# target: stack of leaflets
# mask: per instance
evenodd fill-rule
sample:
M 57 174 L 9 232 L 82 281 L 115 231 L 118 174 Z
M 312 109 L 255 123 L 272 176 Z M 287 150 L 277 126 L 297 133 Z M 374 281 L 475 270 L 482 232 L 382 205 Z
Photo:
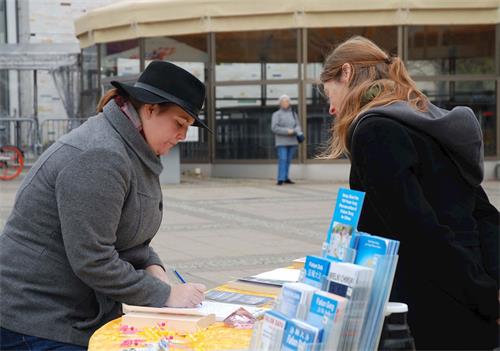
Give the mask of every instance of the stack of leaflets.
M 260 328 L 260 332 L 253 334 L 258 336 L 252 339 L 252 344 L 249 350 L 269 351 L 280 350 L 286 326 L 290 319 L 277 311 L 271 310 L 265 312 Z
M 314 325 L 295 318 L 290 318 L 275 310 L 265 312 L 261 323 L 258 327 L 258 332 L 254 332 L 249 350 L 262 351 L 319 351 L 319 348 L 323 333 L 323 327 Z
M 367 267 L 376 267 L 377 259 L 381 256 L 393 256 L 397 255 L 399 247 L 399 241 L 368 234 L 369 233 L 356 232 L 353 236 L 351 247 L 352 249 L 356 250 L 356 254 L 354 263 L 360 265 Z
M 372 235 L 365 233 L 356 233 L 353 239 L 352 247 L 356 252 L 356 264 L 374 269 L 373 285 L 369 299 L 368 308 L 360 342 L 360 348 L 370 350 L 376 348 L 378 344 L 383 325 L 385 308 L 388 301 L 396 268 L 398 256 L 399 241 Z
M 322 291 L 318 291 L 313 294 L 306 321 L 312 325 L 324 329 L 323 338 L 323 350 L 338 350 L 340 342 L 346 307 L 348 300 L 340 296 Z
M 305 319 L 310 303 L 312 296 L 318 289 L 309 285 L 302 283 L 284 283 L 281 293 L 276 304 L 276 310 L 282 313 L 289 318 Z
M 326 283 L 330 269 L 330 266 L 332 261 L 326 258 L 314 256 L 307 256 L 305 260 L 304 269 L 302 275 L 301 282 L 318 288 L 318 289 L 326 290 Z
M 328 282 L 328 292 L 335 294 L 348 299 L 346 310 L 347 317 L 341 332 L 340 349 L 345 350 L 359 350 L 358 346 L 361 338 L 361 330 L 365 317 L 372 285 L 373 275 L 373 269 L 349 263 L 341 262 L 335 262 L 331 267 Z
M 323 329 L 297 319 L 291 319 L 286 325 L 282 343 L 281 351 L 318 351 L 322 338 Z
M 362 192 L 340 188 L 338 194 L 333 216 L 330 226 L 327 233 L 327 238 L 323 245 L 323 257 L 337 261 L 352 262 L 354 257 L 351 248 L 351 241 L 352 235 L 357 227 L 365 194 Z

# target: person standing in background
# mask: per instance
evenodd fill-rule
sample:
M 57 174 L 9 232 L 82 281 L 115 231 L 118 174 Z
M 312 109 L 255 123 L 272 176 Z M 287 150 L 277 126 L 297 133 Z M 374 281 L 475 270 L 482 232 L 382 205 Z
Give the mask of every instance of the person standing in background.
M 279 101 L 280 109 L 273 113 L 271 129 L 275 136 L 275 143 L 278 155 L 278 168 L 277 185 L 290 184 L 295 184 L 292 180 L 289 179 L 289 170 L 291 161 L 294 157 L 297 151 L 298 145 L 298 137 L 302 137 L 303 133 L 299 121 L 297 113 L 294 112 L 291 106 L 291 101 L 289 96 L 285 94 L 280 96 Z

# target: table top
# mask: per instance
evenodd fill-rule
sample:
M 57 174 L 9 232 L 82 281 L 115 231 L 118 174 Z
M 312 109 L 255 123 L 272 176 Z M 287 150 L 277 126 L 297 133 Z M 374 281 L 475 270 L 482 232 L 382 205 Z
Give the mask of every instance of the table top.
M 204 330 L 191 334 L 180 334 L 158 327 L 139 330 L 121 325 L 121 317 L 108 323 L 95 332 L 90 340 L 88 350 L 93 351 L 158 351 L 162 349 L 157 346 L 161 338 L 165 338 L 171 341 L 170 350 L 187 350 L 200 351 L 223 350 L 245 350 L 249 348 L 252 332 L 252 330 L 246 329 L 237 329 L 225 326 L 223 322 L 218 322 Z
M 167 350 L 167 348 L 162 349 L 158 346 L 161 339 L 169 340 L 170 344 L 169 350 L 187 350 L 200 351 L 223 350 L 246 350 L 249 348 L 252 334 L 252 329 L 238 329 L 226 326 L 223 322 L 218 322 L 203 330 L 189 334 L 177 333 L 166 329 L 160 326 L 150 328 L 138 329 L 132 326 L 122 325 L 120 317 L 104 325 L 93 334 L 89 342 L 88 351 L 156 351 Z M 216 288 L 219 290 L 249 294 L 260 296 L 265 296 L 276 297 L 269 294 L 261 294 L 230 288 L 224 285 Z

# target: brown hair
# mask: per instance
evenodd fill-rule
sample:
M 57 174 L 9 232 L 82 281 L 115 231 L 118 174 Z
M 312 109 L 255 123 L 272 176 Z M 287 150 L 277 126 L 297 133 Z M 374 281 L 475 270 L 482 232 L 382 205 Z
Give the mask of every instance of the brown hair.
M 371 41 L 361 36 L 355 36 L 342 43 L 327 56 L 320 78 L 322 83 L 340 79 L 342 72 L 342 66 L 346 63 L 351 64 L 351 73 L 348 83 L 348 91 L 342 103 L 336 107 L 337 117 L 331 131 L 331 138 L 325 151 L 318 157 L 330 159 L 336 158 L 349 153 L 347 140 L 349 128 L 361 113 L 376 106 L 387 105 L 399 101 L 407 101 L 411 106 L 420 111 L 426 111 L 428 98 L 418 90 L 414 82 L 410 77 L 403 63 L 399 57 L 392 57 Z
M 104 107 L 110 100 L 115 98 L 117 96 L 122 96 L 124 95 L 120 94 L 118 89 L 116 88 L 112 88 L 105 92 L 98 103 L 96 108 L 96 112 L 102 112 Z
M 96 112 L 102 112 L 104 107 L 109 101 L 113 99 L 117 96 L 121 96 L 127 99 L 131 103 L 139 114 L 139 110 L 145 103 L 133 98 L 124 92 L 116 88 L 112 88 L 105 92 L 98 103 L 96 108 Z M 170 107 L 171 103 L 166 102 L 159 104 L 161 112 Z
M 97 105 L 96 110 L 98 112 L 102 112 L 104 107 L 109 101 L 113 99 L 117 96 L 121 96 L 127 99 L 133 105 L 137 112 L 139 112 L 139 109 L 145 104 L 133 98 L 127 94 L 116 88 L 112 88 L 105 92 L 104 94 Z

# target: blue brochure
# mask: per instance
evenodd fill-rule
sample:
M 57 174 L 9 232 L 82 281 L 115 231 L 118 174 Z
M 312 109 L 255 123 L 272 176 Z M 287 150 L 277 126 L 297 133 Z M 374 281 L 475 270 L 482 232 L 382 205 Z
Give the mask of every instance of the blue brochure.
M 328 321 L 333 321 L 338 311 L 339 307 L 344 308 L 345 304 L 348 303 L 346 299 L 323 291 L 319 291 L 314 294 L 311 301 L 311 305 L 307 317 L 307 322 L 319 328 L 324 328 L 328 323 Z
M 315 287 L 322 289 L 324 286 L 330 270 L 330 265 L 331 261 L 325 258 L 314 256 L 307 256 L 305 261 L 304 268 L 305 274 L 302 282 Z
M 323 333 L 322 340 L 324 344 L 322 350 L 338 350 L 341 337 L 341 332 L 348 300 L 340 296 L 328 293 L 324 291 L 318 291 L 312 296 L 311 304 L 306 321 L 310 324 L 319 328 L 323 328 Z
M 297 316 L 297 312 L 300 304 L 302 300 L 302 292 L 294 289 L 292 289 L 285 285 L 282 289 L 281 295 L 280 299 L 281 299 L 278 309 L 279 311 L 289 318 L 294 318 Z
M 271 310 L 266 312 L 265 312 L 262 323 L 261 333 L 261 337 L 257 346 L 256 344 L 256 349 L 263 351 L 269 351 L 278 350 L 281 346 L 284 333 L 287 324 L 289 320 L 287 317 L 276 311 Z
M 339 190 L 332 220 L 328 231 L 323 253 L 324 257 L 337 261 L 345 261 L 349 250 L 351 246 L 352 233 L 357 227 L 364 199 L 365 193 L 358 191 L 341 188 Z
M 359 349 L 376 349 L 377 336 L 381 333 L 384 317 L 385 303 L 387 303 L 391 289 L 396 268 L 399 245 L 399 241 L 377 236 L 371 235 L 367 233 L 356 233 L 353 239 L 353 243 L 352 248 L 356 250 L 356 254 L 355 263 L 360 266 L 369 267 L 374 270 L 373 282 L 368 303 L 365 322 L 361 333 Z
M 353 239 L 353 247 L 356 251 L 356 257 L 354 263 L 360 265 L 367 267 L 375 267 L 379 256 L 383 256 L 387 255 L 391 256 L 397 253 L 399 246 L 399 241 L 394 240 L 365 233 L 357 233 Z
M 316 350 L 319 342 L 321 343 L 322 329 L 296 319 L 293 319 L 286 325 L 281 351 L 311 351 Z

